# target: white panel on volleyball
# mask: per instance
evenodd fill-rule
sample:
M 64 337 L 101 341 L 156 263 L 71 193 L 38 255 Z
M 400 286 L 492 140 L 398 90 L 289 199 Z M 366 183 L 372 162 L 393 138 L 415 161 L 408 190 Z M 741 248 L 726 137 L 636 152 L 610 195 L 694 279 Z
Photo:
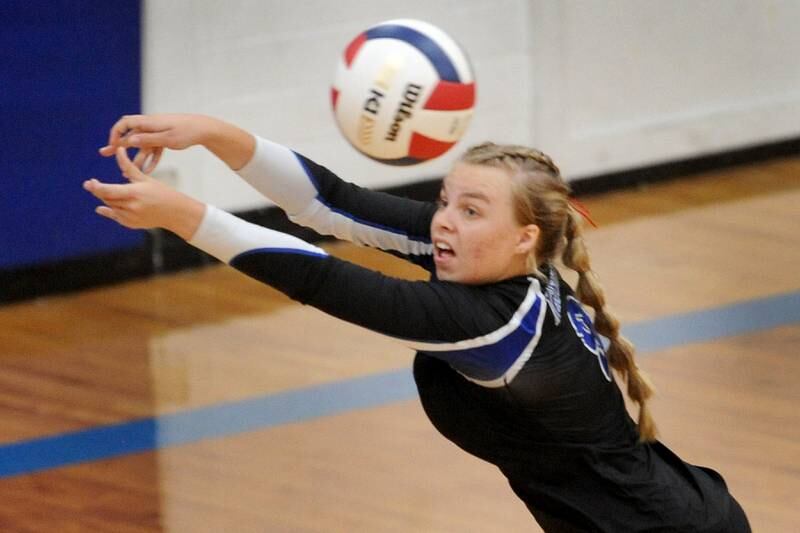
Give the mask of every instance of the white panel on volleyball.
M 426 109 L 421 109 L 416 111 L 420 120 L 418 122 L 420 125 L 415 131 L 441 141 L 454 142 L 459 140 L 469 128 L 474 113 L 472 109 L 467 110 L 449 111 L 442 111 Z

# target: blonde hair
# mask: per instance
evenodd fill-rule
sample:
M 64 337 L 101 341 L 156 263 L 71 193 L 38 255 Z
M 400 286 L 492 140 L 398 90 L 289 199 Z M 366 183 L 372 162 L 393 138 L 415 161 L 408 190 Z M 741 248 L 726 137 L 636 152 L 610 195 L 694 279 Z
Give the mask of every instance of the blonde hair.
M 593 309 L 595 330 L 609 340 L 607 354 L 611 367 L 618 371 L 626 381 L 628 397 L 639 405 L 638 428 L 641 442 L 655 441 L 656 427 L 648 406 L 648 400 L 655 390 L 646 375 L 638 367 L 634 359 L 634 345 L 620 333 L 619 322 L 607 307 L 604 291 L 591 267 L 587 248 L 583 238 L 581 215 L 571 206 L 569 199 L 571 189 L 561 176 L 558 168 L 546 154 L 524 146 L 483 143 L 467 150 L 460 160 L 465 163 L 506 169 L 511 177 L 514 213 L 519 224 L 535 224 L 540 230 L 539 238 L 528 262 L 529 272 L 540 275 L 537 265 L 555 260 L 559 251 L 564 249 L 561 257 L 563 264 L 579 274 L 575 292 L 579 300 Z

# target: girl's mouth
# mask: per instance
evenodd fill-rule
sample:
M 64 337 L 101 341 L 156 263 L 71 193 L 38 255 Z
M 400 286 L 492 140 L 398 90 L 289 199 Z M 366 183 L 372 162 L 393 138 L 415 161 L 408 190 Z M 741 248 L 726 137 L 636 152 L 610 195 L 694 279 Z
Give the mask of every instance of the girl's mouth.
M 454 257 L 455 253 L 452 248 L 449 244 L 442 241 L 434 241 L 434 258 L 437 262 L 441 262 L 446 261 Z

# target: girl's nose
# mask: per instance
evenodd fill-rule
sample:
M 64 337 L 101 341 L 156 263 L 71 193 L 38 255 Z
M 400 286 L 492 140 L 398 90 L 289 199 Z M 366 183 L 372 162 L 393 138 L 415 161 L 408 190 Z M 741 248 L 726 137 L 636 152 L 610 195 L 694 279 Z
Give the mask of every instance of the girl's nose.
M 451 231 L 453 228 L 450 211 L 448 207 L 441 207 L 435 214 L 432 221 L 434 227 L 445 230 Z

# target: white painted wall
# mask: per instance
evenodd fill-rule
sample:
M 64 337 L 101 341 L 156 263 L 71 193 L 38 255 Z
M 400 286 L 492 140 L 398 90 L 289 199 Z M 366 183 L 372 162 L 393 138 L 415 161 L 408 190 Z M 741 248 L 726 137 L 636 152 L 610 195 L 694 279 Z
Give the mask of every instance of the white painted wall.
M 219 116 L 293 148 L 322 163 L 349 180 L 370 187 L 383 187 L 445 174 L 460 148 L 485 139 L 532 144 L 553 155 L 568 178 L 582 177 L 800 135 L 800 31 L 800 2 L 771 0 L 422 0 L 390 1 L 322 0 L 152 0 L 145 2 L 143 107 L 146 112 L 176 111 L 199 112 Z M 461 43 L 471 57 L 478 83 L 478 104 L 465 140 L 440 160 L 414 167 L 397 168 L 380 165 L 356 153 L 338 133 L 329 106 L 329 89 L 338 56 L 352 37 L 372 24 L 392 18 L 416 18 L 435 23 Z M 229 210 L 243 210 L 267 203 L 209 155 L 195 149 L 167 156 L 160 171 L 166 179 L 176 179 L 179 188 Z
M 569 176 L 584 176 L 797 136 L 800 131 L 800 44 L 800 2 L 767 0 L 649 0 L 559 1 L 536 2 L 534 24 L 538 36 L 534 49 L 536 100 L 534 116 L 534 141 L 549 148 Z

